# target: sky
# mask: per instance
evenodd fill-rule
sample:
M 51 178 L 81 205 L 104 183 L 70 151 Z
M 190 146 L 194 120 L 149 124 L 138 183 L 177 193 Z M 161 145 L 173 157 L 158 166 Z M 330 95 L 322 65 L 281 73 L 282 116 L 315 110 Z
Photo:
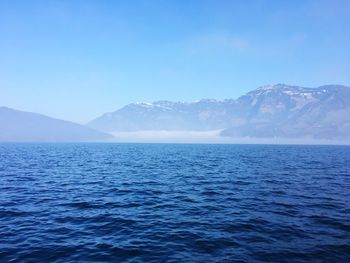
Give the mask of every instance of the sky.
M 85 123 L 106 112 L 114 111 L 129 103 L 142 101 L 149 102 L 160 100 L 195 101 L 204 98 L 222 99 L 236 98 L 251 90 L 267 84 L 282 83 L 310 87 L 328 84 L 341 84 L 350 86 L 350 0 L 275 1 L 271 0 L 232 1 L 218 0 L 132 0 L 105 1 L 101 0 L 34 1 L 0 0 L 0 105 L 22 110 L 40 113 L 62 119 Z

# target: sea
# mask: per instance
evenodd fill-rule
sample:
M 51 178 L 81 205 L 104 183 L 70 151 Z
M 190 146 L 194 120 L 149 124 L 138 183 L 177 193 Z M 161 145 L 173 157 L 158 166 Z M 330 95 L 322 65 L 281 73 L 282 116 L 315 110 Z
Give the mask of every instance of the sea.
M 0 145 L 0 262 L 350 262 L 350 146 L 254 145 L 176 144 L 60 143 L 5 143 Z

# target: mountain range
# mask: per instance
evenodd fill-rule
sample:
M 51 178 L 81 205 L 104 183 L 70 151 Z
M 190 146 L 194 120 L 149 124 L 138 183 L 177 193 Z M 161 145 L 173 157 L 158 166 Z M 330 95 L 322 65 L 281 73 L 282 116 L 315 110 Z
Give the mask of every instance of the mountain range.
M 254 90 L 236 99 L 219 100 L 205 99 L 195 102 L 182 102 L 158 101 L 151 103 L 132 103 L 114 112 L 107 113 L 87 124 L 91 128 L 111 133 L 137 131 L 154 131 L 158 130 L 173 131 L 201 131 L 220 130 L 220 135 L 228 137 L 281 138 L 339 139 L 350 138 L 350 87 L 338 85 L 328 85 L 315 88 L 308 88 L 281 84 L 264 86 Z
M 194 102 L 184 102 L 158 101 L 151 103 L 142 102 L 129 104 L 113 112 L 106 113 L 84 125 L 52 118 L 39 114 L 20 111 L 0 106 L 0 141 L 97 141 L 114 140 L 118 133 L 127 133 L 132 135 L 136 132 L 150 132 L 157 135 L 159 131 L 174 133 L 181 132 L 182 136 L 186 136 L 187 132 L 193 136 L 201 132 L 206 133 L 214 131 L 222 138 L 270 138 L 303 139 L 320 139 L 344 141 L 350 139 L 350 87 L 338 85 L 327 85 L 314 88 L 309 88 L 280 84 L 260 87 L 236 99 L 217 100 L 211 99 L 205 99 Z

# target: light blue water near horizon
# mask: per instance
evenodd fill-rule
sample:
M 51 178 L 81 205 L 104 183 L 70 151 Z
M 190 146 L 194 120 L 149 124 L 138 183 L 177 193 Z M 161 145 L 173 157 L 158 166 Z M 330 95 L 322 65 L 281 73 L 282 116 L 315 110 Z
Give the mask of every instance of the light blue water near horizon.
M 350 262 L 350 146 L 247 145 L 137 144 L 11 144 L 0 144 L 0 262 L 60 262 L 95 261 L 118 262 L 334 262 Z

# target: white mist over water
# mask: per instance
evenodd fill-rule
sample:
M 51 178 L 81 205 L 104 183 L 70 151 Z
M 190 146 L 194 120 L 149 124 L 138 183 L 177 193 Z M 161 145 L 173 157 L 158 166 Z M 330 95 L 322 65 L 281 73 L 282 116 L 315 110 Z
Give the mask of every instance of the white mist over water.
M 239 138 L 225 137 L 219 136 L 222 130 L 200 131 L 188 131 L 184 130 L 180 131 L 158 130 L 146 130 L 144 131 L 120 132 L 111 133 L 114 137 L 113 141 L 118 142 L 145 143 L 187 143 L 232 144 L 307 144 L 330 145 L 350 145 L 350 141 L 338 140 L 332 140 L 305 138 L 290 139 L 280 138 L 261 138 L 243 137 Z
M 168 142 L 191 143 L 197 143 L 214 142 L 212 143 L 218 142 L 225 139 L 224 138 L 220 138 L 220 134 L 221 130 L 203 131 L 179 131 L 159 130 L 151 131 L 146 131 L 121 132 L 112 133 L 116 141 L 135 142 Z

